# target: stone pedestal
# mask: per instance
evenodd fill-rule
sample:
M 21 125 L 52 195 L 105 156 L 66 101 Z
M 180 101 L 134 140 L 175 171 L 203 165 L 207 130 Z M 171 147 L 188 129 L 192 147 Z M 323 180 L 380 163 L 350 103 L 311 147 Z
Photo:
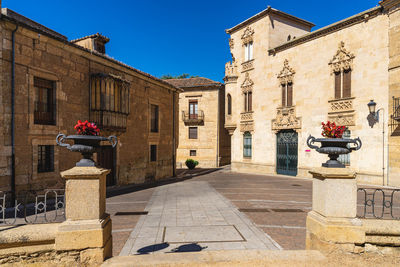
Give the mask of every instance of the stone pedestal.
M 102 263 L 104 259 L 112 256 L 112 249 L 111 220 L 109 215 L 105 213 L 106 189 L 106 175 L 111 171 L 95 167 L 75 167 L 61 173 L 61 176 L 66 179 L 65 201 L 66 221 L 60 224 L 56 237 L 55 244 L 56 250 L 61 251 L 72 250 L 80 252 L 80 258 L 82 263 L 89 264 L 97 264 Z
M 357 204 L 357 194 L 356 173 L 350 169 L 344 168 L 321 168 L 314 169 L 310 172 L 313 176 L 312 211 L 308 213 L 307 222 L 306 249 L 331 250 L 340 249 L 353 252 L 355 245 L 365 243 L 365 232 L 362 227 L 362 221 L 356 218 Z

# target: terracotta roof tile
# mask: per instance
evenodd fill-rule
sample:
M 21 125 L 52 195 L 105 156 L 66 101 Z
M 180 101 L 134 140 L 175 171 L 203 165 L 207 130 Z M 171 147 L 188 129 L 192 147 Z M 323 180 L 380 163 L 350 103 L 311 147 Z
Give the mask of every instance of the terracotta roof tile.
M 181 88 L 201 87 L 215 86 L 219 86 L 223 84 L 222 83 L 214 81 L 210 79 L 202 77 L 196 77 L 194 78 L 174 79 L 166 79 L 165 81 L 169 83 L 174 86 Z

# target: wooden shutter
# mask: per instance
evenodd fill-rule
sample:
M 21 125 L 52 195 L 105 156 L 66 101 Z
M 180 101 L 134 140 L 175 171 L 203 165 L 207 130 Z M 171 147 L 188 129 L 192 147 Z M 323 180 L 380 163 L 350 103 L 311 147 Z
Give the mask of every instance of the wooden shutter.
M 292 83 L 288 83 L 287 86 L 287 106 L 289 106 L 289 107 L 293 105 L 293 87 Z
M 248 111 L 252 111 L 252 92 L 248 92 Z
M 343 72 L 343 97 L 351 97 L 351 71 L 350 69 Z
M 248 107 L 247 103 L 248 105 L 247 96 L 247 92 L 246 92 L 243 94 L 244 98 L 244 111 L 247 112 L 248 111 Z
M 341 72 L 335 72 L 335 99 L 340 99 L 342 97 L 341 94 Z
M 282 107 L 285 107 L 286 105 L 286 84 L 282 84 L 281 87 L 282 85 Z

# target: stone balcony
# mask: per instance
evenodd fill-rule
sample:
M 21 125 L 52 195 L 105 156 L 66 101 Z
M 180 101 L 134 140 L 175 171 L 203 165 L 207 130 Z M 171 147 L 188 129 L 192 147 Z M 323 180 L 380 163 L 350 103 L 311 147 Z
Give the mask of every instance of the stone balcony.
M 204 112 L 201 110 L 199 110 L 198 113 L 194 114 L 192 114 L 187 111 L 182 111 L 182 119 L 186 126 L 187 125 L 202 125 L 204 122 Z
M 247 61 L 242 63 L 241 66 L 242 64 L 242 72 L 250 71 L 250 70 L 254 69 L 254 59 Z
M 253 111 L 249 112 L 244 112 L 240 114 L 240 121 L 242 122 L 253 121 Z
M 353 126 L 355 125 L 355 121 L 354 117 L 355 115 L 354 104 L 354 97 L 348 97 L 350 98 L 345 98 L 329 100 L 328 102 L 330 106 L 330 109 L 328 113 L 328 118 L 330 121 L 334 121 L 336 124 L 348 126 Z

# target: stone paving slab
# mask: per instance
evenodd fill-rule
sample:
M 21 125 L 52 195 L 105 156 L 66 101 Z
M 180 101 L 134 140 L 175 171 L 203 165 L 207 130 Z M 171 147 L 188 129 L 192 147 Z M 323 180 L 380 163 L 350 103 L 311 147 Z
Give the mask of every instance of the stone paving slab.
M 256 226 L 228 200 L 219 193 L 205 181 L 186 181 L 157 187 L 145 209 L 149 215 L 142 216 L 131 233 L 120 254 L 122 256 L 141 254 L 178 252 L 183 251 L 218 250 L 241 249 L 262 249 L 277 250 L 282 248 L 274 240 Z

